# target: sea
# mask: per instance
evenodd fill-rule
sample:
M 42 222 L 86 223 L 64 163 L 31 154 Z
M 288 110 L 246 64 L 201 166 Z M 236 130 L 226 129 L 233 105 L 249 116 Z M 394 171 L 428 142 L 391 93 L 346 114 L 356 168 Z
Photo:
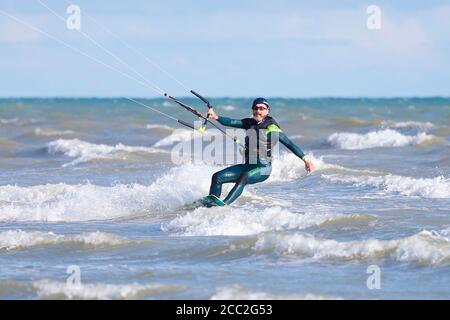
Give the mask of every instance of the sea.
M 306 153 L 316 169 L 308 175 L 303 162 L 282 145 L 274 157 L 272 174 L 265 182 L 247 186 L 241 197 L 228 207 L 194 208 L 189 204 L 208 194 L 212 174 L 240 160 L 238 147 L 209 123 L 204 134 L 179 124 L 176 119 L 199 124 L 195 116 L 169 100 L 150 98 L 137 98 L 145 107 L 123 98 L 0 98 L 0 299 L 450 299 L 450 98 L 440 97 L 416 98 L 330 98 L 290 99 L 271 97 L 271 113 L 288 136 Z M 239 119 L 251 116 L 251 97 L 245 98 L 210 98 L 218 115 Z M 206 108 L 199 99 L 188 97 L 182 99 L 205 114 Z M 217 142 L 226 146 L 211 152 L 211 146 Z M 223 197 L 234 185 L 226 184 L 223 191 Z M 221 160 L 232 151 L 236 156 Z M 169 114 L 170 118 L 149 108 Z

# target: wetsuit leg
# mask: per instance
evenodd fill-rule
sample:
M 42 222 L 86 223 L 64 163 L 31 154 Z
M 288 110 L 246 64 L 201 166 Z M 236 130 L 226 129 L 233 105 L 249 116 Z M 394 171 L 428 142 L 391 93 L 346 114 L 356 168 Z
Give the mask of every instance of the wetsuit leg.
M 239 178 L 243 173 L 247 171 L 247 167 L 243 164 L 239 164 L 224 169 L 216 173 L 212 176 L 212 180 L 210 189 L 209 193 L 216 196 L 220 198 L 222 190 L 222 184 L 227 183 L 237 182 Z
M 248 184 L 252 184 L 262 182 L 266 180 L 270 176 L 271 168 L 270 166 L 258 165 L 245 165 L 247 170 L 239 176 L 236 184 L 224 200 L 224 202 L 228 205 L 234 201 L 243 193 L 244 187 Z

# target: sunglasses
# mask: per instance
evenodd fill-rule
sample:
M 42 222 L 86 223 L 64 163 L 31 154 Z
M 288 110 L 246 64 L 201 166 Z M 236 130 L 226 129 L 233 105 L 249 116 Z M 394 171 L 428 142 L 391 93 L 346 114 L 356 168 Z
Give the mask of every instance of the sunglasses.
M 264 111 L 269 109 L 266 107 L 260 107 L 256 106 L 251 109 L 255 110 L 259 110 Z

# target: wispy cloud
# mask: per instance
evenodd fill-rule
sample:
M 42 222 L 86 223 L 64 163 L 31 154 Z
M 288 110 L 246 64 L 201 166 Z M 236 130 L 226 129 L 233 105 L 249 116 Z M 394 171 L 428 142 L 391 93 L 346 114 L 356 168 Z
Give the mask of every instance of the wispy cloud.
M 0 13 L 0 43 L 12 44 L 17 43 L 34 43 L 43 37 L 39 32 L 31 30 L 31 29 L 19 23 Z M 35 26 L 40 27 L 45 23 L 46 19 L 46 15 L 38 15 L 34 14 L 22 15 L 14 14 L 14 16 Z
M 438 93 L 449 94 L 449 89 L 443 85 L 450 76 L 450 39 L 448 35 L 450 28 L 450 5 L 423 4 L 409 5 L 382 1 L 382 29 L 377 31 L 366 29 L 366 6 L 354 0 L 353 4 L 305 4 L 294 1 L 286 1 L 281 5 L 273 1 L 265 1 L 241 4 L 237 1 L 223 3 L 183 2 L 172 0 L 166 4 L 131 0 L 128 6 L 106 2 L 81 2 L 82 14 L 89 14 L 137 48 L 187 82 L 195 83 L 215 95 L 250 95 L 258 93 L 273 95 L 355 95 L 378 94 L 394 95 Z M 51 60 L 52 64 L 39 66 L 43 72 L 53 72 L 68 59 L 67 49 L 54 44 L 43 36 L 0 15 L 0 42 L 4 46 L 0 52 L 0 59 L 6 62 L 9 69 L 23 65 L 24 56 L 18 57 L 14 45 L 26 46 L 31 57 L 40 53 L 42 62 Z M 67 30 L 64 25 L 43 8 L 37 5 L 27 11 L 15 2 L 9 2 L 22 19 L 72 44 L 104 59 L 108 58 L 79 34 Z M 164 81 L 164 77 L 130 52 L 108 34 L 104 32 L 84 16 L 82 27 L 85 32 L 150 76 L 153 81 Z M 92 63 L 70 52 L 70 65 L 75 69 L 90 70 Z M 110 83 L 110 71 L 103 74 L 89 74 L 100 82 Z M 58 1 L 45 0 L 53 8 L 65 16 L 64 6 Z M 123 86 L 124 91 L 136 90 L 135 84 L 126 82 Z M 30 78 L 25 69 L 17 67 L 24 79 Z M 18 91 L 27 82 L 17 81 Z M 168 80 L 167 86 L 174 85 Z

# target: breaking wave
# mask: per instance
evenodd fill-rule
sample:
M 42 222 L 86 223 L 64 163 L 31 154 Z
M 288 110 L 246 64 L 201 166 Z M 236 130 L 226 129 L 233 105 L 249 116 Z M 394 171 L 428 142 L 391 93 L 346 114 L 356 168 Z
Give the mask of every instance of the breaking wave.
M 364 260 L 386 258 L 401 262 L 415 263 L 429 265 L 434 265 L 446 263 L 450 261 L 450 238 L 443 233 L 425 230 L 411 236 L 403 238 L 391 240 L 381 240 L 373 239 L 342 242 L 334 240 L 318 238 L 311 235 L 302 233 L 288 234 L 267 234 L 259 235 L 254 247 L 254 250 L 258 252 L 274 252 L 280 255 L 292 256 L 296 257 L 318 259 L 357 260 Z
M 304 294 L 276 294 L 267 292 L 259 291 L 253 291 L 246 288 L 237 284 L 226 286 L 217 289 L 215 294 L 209 299 L 214 300 L 319 300 L 340 299 L 338 298 L 332 297 L 308 293 Z
M 39 128 L 35 128 L 34 133 L 37 136 L 45 136 L 43 137 L 52 136 L 58 136 L 71 135 L 75 133 L 74 131 L 70 130 L 58 130 L 46 128 L 41 128 L 37 127 Z
M 66 282 L 61 282 L 50 280 L 41 280 L 32 283 L 30 286 L 39 298 L 48 299 L 82 299 L 91 300 L 132 299 L 155 298 L 162 296 L 176 293 L 180 291 L 184 290 L 184 286 L 163 284 L 126 284 L 122 285 L 116 284 L 86 284 L 82 283 L 79 285 L 67 285 Z
M 358 187 L 365 186 L 375 187 L 389 193 L 399 193 L 406 196 L 417 196 L 427 198 L 450 198 L 450 178 L 446 178 L 442 176 L 431 178 L 415 178 L 388 174 L 390 175 L 378 176 L 366 176 L 368 175 L 358 176 L 332 175 L 322 175 L 322 177 L 332 182 L 345 183 L 349 183 Z
M 96 159 L 108 159 L 115 158 L 122 153 L 166 153 L 167 151 L 155 148 L 135 146 L 127 146 L 120 143 L 114 146 L 112 146 L 101 144 L 96 144 L 87 142 L 77 139 L 72 139 L 68 140 L 62 139 L 58 139 L 47 144 L 47 149 L 50 154 L 62 154 L 76 159 L 63 165 L 64 166 L 74 165 Z M 123 158 L 127 158 L 124 155 Z
M 73 221 L 104 220 L 137 216 L 144 216 L 150 213 L 160 214 L 166 210 L 179 208 L 194 201 L 207 194 L 210 186 L 211 177 L 214 172 L 219 171 L 222 167 L 198 163 L 186 163 L 169 170 L 149 185 L 137 184 L 118 184 L 111 186 L 101 186 L 88 183 L 82 184 L 67 184 L 63 183 L 28 186 L 4 185 L 0 187 L 0 221 Z M 303 162 L 293 155 L 287 154 L 276 160 L 272 174 L 266 183 L 284 181 L 293 181 L 302 177 L 306 174 Z M 311 156 L 318 169 L 341 172 L 366 172 L 363 170 L 354 170 L 326 163 L 319 158 Z M 82 152 L 77 154 L 76 147 L 73 151 L 73 156 L 82 156 Z M 250 194 L 253 200 L 254 195 L 246 189 L 244 197 Z M 107 146 L 110 152 L 114 147 Z M 260 201 L 268 201 L 273 205 L 275 204 L 266 199 Z M 92 153 L 88 153 L 89 157 L 93 157 Z M 93 145 L 94 150 L 99 145 Z
M 381 147 L 401 147 L 411 145 L 417 145 L 428 142 L 439 141 L 439 137 L 422 132 L 415 135 L 405 135 L 395 130 L 389 129 L 384 129 L 382 130 L 372 131 L 366 134 L 350 133 L 334 133 L 328 137 L 328 141 L 331 145 L 341 149 L 352 150 L 357 150 Z
M 409 121 L 407 121 L 397 122 L 389 120 L 388 120 L 380 122 L 382 127 L 393 128 L 403 128 L 414 129 L 418 130 L 425 131 L 431 130 L 437 128 L 435 127 L 437 126 L 430 122 Z
M 270 176 L 267 180 L 267 182 L 283 182 L 296 180 L 306 176 L 305 163 L 292 153 L 284 153 L 274 159 L 272 167 L 272 172 Z M 325 171 L 331 171 L 355 173 L 378 174 L 381 172 L 369 170 L 354 169 L 341 166 L 325 162 L 322 157 L 317 157 L 311 152 L 307 157 L 315 164 L 316 172 Z
M 216 136 L 221 134 L 218 130 L 212 129 L 205 131 L 202 135 L 198 130 L 180 129 L 175 129 L 171 134 L 160 140 L 155 143 L 153 147 L 157 148 L 166 146 L 170 146 L 177 143 L 190 141 L 196 139 L 200 139 L 205 136 L 209 137 Z
M 283 208 L 277 207 L 270 207 L 265 209 L 259 210 L 250 206 L 245 207 L 203 208 L 199 208 L 193 211 L 177 217 L 169 222 L 162 225 L 162 231 L 189 236 L 212 236 L 220 235 L 235 236 L 252 235 L 270 231 L 299 230 L 314 226 L 331 223 L 348 223 L 352 221 L 370 220 L 374 219 L 367 215 L 350 215 L 327 213 L 295 213 Z
M 105 220 L 142 215 L 163 213 L 167 209 L 180 207 L 205 195 L 209 189 L 210 177 L 217 168 L 212 166 L 186 164 L 172 169 L 149 185 L 133 184 L 119 184 L 112 186 L 101 186 L 90 184 L 81 184 L 71 185 L 62 183 L 31 186 L 25 187 L 10 185 L 0 186 L 0 221 L 74 221 Z
M 62 244 L 71 243 L 91 247 L 113 247 L 127 245 L 133 243 L 133 241 L 116 235 L 97 231 L 97 232 L 84 233 L 76 235 L 62 235 L 51 232 L 30 231 L 14 230 L 10 230 L 8 231 L 0 232 L 0 250 L 14 250 Z
M 0 124 L 16 124 L 20 123 L 20 119 L 16 118 L 11 118 L 7 119 L 3 118 L 0 118 Z
M 157 124 L 148 124 L 147 123 L 146 128 L 150 130 L 165 131 L 173 131 L 176 129 L 172 127 L 167 125 Z

